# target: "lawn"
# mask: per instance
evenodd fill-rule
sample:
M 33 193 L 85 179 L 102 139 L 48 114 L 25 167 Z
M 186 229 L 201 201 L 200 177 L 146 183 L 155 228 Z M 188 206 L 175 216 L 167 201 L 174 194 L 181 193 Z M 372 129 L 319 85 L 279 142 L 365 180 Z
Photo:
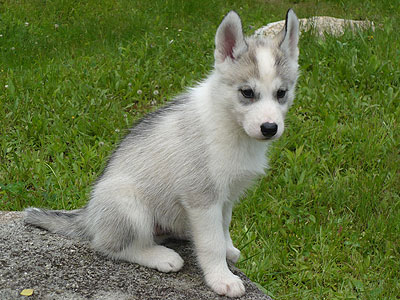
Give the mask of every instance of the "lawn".
M 164 104 L 188 86 L 192 86 L 212 69 L 215 31 L 224 14 L 233 9 L 240 13 L 247 35 L 267 23 L 283 19 L 288 8 L 292 7 L 300 18 L 316 15 L 325 15 L 354 19 L 368 19 L 375 22 L 376 30 L 345 34 L 337 39 L 331 36 L 320 39 L 309 33 L 302 34 L 300 41 L 300 76 L 295 103 L 289 113 L 285 134 L 270 150 L 270 169 L 235 209 L 231 229 L 234 242 L 243 251 L 238 266 L 269 295 L 276 299 L 399 299 L 400 291 L 400 33 L 400 5 L 394 1 L 319 1 L 315 0 L 279 1 L 134 1 L 130 0 L 78 1 L 4 0 L 0 8 L 0 210 L 21 210 L 28 206 L 50 207 L 56 209 L 73 209 L 86 204 L 91 185 L 104 168 L 107 158 L 133 122 Z

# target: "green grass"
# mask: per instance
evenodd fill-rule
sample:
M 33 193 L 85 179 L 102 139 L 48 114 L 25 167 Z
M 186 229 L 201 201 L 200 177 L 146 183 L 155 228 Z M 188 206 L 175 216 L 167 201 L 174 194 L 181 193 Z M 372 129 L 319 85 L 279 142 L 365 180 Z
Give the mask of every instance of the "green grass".
M 103 168 L 108 156 L 133 122 L 205 76 L 212 66 L 214 33 L 223 15 L 232 8 L 241 14 L 245 31 L 249 34 L 266 23 L 282 19 L 287 9 L 292 6 L 300 17 L 326 15 L 356 19 L 371 19 L 377 24 L 377 30 L 347 34 L 338 38 L 327 36 L 323 41 L 306 32 L 300 39 L 300 63 L 301 71 L 296 102 L 289 113 L 286 132 L 270 152 L 270 170 L 234 211 L 232 229 L 233 239 L 242 251 L 242 257 L 238 265 L 247 275 L 275 299 L 399 299 L 400 291 L 400 35 L 400 7 L 393 1 L 260 1 L 114 1 L 17 1 L 5 0 L 0 8 L 0 210 L 20 210 L 28 206 L 51 207 L 57 209 L 71 209 L 85 205 L 91 185 Z

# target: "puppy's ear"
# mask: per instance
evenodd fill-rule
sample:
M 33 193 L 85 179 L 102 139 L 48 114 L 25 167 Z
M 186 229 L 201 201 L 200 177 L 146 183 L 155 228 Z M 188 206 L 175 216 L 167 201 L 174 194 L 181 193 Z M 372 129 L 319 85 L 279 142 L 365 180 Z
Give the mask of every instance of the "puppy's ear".
M 218 28 L 215 38 L 215 42 L 216 48 L 214 54 L 216 63 L 221 63 L 228 59 L 234 60 L 243 52 L 247 50 L 247 45 L 244 39 L 241 21 L 239 16 L 235 11 L 230 11 L 225 17 Z
M 275 38 L 279 46 L 283 52 L 293 59 L 297 60 L 299 52 L 298 48 L 299 32 L 299 22 L 297 17 L 293 10 L 289 9 L 286 15 L 285 25 L 283 29 Z

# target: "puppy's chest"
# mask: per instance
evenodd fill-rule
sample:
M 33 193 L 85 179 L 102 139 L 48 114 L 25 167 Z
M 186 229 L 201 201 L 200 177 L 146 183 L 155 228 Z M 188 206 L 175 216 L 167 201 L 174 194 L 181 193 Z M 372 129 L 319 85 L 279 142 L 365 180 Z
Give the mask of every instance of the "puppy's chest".
M 228 199 L 233 202 L 236 202 L 240 200 L 240 199 L 246 192 L 254 183 L 255 181 L 255 177 L 253 176 L 245 179 L 243 178 L 234 180 L 230 183 L 228 193 Z
M 247 189 L 253 185 L 256 179 L 265 174 L 265 169 L 267 165 L 267 161 L 264 149 L 257 152 L 237 153 L 232 152 L 228 155 L 222 156 L 218 159 L 215 157 L 215 163 L 210 164 L 213 170 L 215 182 L 231 201 L 236 202 L 244 194 Z
M 232 148 L 226 151 L 215 152 L 211 160 L 210 168 L 214 170 L 217 176 L 228 177 L 232 181 L 239 181 L 237 182 L 253 180 L 257 177 L 264 174 L 267 167 L 266 147 L 254 147 L 252 148 Z

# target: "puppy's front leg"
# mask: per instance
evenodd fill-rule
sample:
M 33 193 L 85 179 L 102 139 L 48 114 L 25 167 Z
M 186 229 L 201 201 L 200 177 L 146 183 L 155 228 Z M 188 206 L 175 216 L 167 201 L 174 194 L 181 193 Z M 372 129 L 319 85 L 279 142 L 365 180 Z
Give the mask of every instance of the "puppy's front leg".
M 192 208 L 188 209 L 188 213 L 191 224 L 193 239 L 199 263 L 204 273 L 206 282 L 217 294 L 224 295 L 231 297 L 238 297 L 244 294 L 245 290 L 244 286 L 240 278 L 233 274 L 229 269 L 226 260 L 226 243 L 223 226 L 223 221 L 222 204 L 218 203 L 208 207 L 196 208 Z
M 226 255 L 227 259 L 234 263 L 236 263 L 238 260 L 240 256 L 240 250 L 235 247 L 233 245 L 229 230 L 231 220 L 233 203 L 229 201 L 224 203 L 223 208 L 223 227 L 226 245 Z

